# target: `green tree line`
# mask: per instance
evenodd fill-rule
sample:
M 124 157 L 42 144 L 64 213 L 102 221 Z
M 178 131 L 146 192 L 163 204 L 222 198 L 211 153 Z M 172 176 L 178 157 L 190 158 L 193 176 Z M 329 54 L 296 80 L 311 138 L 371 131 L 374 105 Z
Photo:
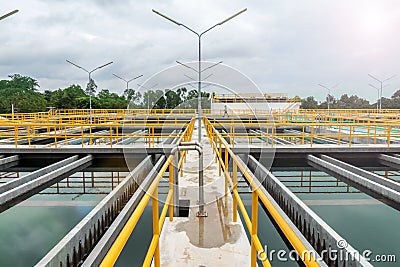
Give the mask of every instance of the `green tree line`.
M 309 96 L 301 100 L 301 108 L 306 109 L 328 109 L 328 100 L 329 102 L 329 107 L 333 109 L 372 109 L 377 108 L 377 103 L 371 103 L 367 100 L 356 95 L 349 96 L 348 94 L 343 94 L 340 98 L 336 98 L 332 96 L 327 97 L 326 100 L 320 103 L 312 96 Z M 381 97 L 382 105 L 382 109 L 400 109 L 400 90 L 398 90 L 389 98 Z
M 97 85 L 93 79 L 87 85 L 85 89 L 78 85 L 71 85 L 66 88 L 62 88 L 55 90 L 45 90 L 43 93 L 38 91 L 40 87 L 36 79 L 18 74 L 8 75 L 8 80 L 0 80 L 0 113 L 10 113 L 12 104 L 17 112 L 35 112 L 46 111 L 50 108 L 61 109 L 85 109 L 89 108 L 89 97 L 92 93 L 92 107 L 96 109 L 118 109 L 133 108 L 154 108 L 158 109 L 167 108 L 197 108 L 197 90 L 188 90 L 184 87 L 176 90 L 164 90 L 158 89 L 146 91 L 142 94 L 136 90 L 132 89 L 126 89 L 121 95 L 112 92 L 108 89 L 103 89 L 97 92 Z M 356 95 L 350 95 L 344 94 L 339 99 L 329 95 L 330 108 L 335 109 L 361 109 L 376 108 L 377 103 L 371 103 L 367 100 Z M 326 109 L 328 106 L 328 97 L 322 102 L 318 102 L 313 96 L 309 96 L 301 100 L 301 108 L 308 109 Z M 382 108 L 388 108 L 393 109 L 400 108 L 400 89 L 389 98 L 382 97 Z M 202 106 L 205 108 L 211 108 L 210 93 L 206 92 L 202 92 Z M 295 97 L 300 100 L 300 97 Z
M 131 108 L 154 108 L 158 109 L 167 108 L 196 108 L 198 94 L 196 90 L 189 91 L 185 88 L 180 88 L 176 90 L 162 90 L 158 89 L 152 90 L 147 90 L 143 95 L 139 92 L 133 89 L 126 89 L 121 95 L 112 92 L 108 89 L 103 89 L 97 92 L 97 86 L 93 79 L 88 83 L 85 89 L 78 85 L 71 85 L 66 88 L 62 88 L 55 90 L 45 90 L 43 93 L 38 91 L 40 87 L 37 81 L 33 78 L 18 74 L 8 75 L 9 80 L 0 80 L 0 113 L 10 113 L 12 104 L 16 112 L 36 112 L 45 111 L 50 108 L 61 109 L 85 109 L 89 108 L 89 102 L 90 94 L 92 94 L 92 107 L 95 109 L 125 109 L 129 106 Z M 204 108 L 210 108 L 210 94 L 206 92 L 202 92 L 203 104 Z

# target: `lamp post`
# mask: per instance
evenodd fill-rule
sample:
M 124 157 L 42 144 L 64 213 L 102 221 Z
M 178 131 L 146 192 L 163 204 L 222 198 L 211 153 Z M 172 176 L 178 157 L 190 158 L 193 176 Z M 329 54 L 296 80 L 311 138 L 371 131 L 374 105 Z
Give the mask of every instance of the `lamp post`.
M 12 11 L 4 15 L 0 16 L 0 20 L 2 20 L 18 12 L 20 10 L 16 10 Z M 14 119 L 14 105 L 12 102 L 11 106 L 12 116 L 13 121 Z
M 0 20 L 2 20 L 18 12 L 20 10 L 15 10 L 13 11 L 8 13 L 4 15 L 0 16 Z
M 328 87 L 321 84 L 317 84 L 320 86 L 328 90 L 327 104 L 328 106 L 328 115 L 330 115 L 330 102 L 331 90 L 337 87 L 340 84 L 337 84 L 331 87 Z
M 127 80 L 115 74 L 113 74 L 115 77 L 125 82 L 126 84 L 126 89 L 129 89 L 129 83 L 133 81 L 134 80 L 135 80 L 143 76 L 144 75 L 140 75 L 136 77 L 129 80 Z
M 108 63 L 95 68 L 93 70 L 89 71 L 86 69 L 68 60 L 65 60 L 69 63 L 78 68 L 83 70 L 84 71 L 88 74 L 89 82 L 90 84 L 91 80 L 91 74 L 97 70 L 98 70 L 107 66 L 113 63 L 112 61 Z M 92 92 L 89 92 L 90 100 L 90 124 L 92 124 Z
M 370 85 L 373 87 L 377 89 L 378 91 L 379 108 L 380 111 L 382 108 L 382 100 L 383 88 L 387 86 L 389 85 L 387 85 L 383 86 L 384 83 L 389 80 L 397 76 L 395 75 L 394 75 L 386 79 L 382 80 L 381 80 L 370 74 L 367 75 L 369 76 L 380 83 L 380 88 L 378 88 L 374 86 Z M 380 91 L 380 96 L 379 94 Z
M 377 100 L 376 108 L 378 112 L 379 109 L 380 95 L 380 88 L 377 87 L 371 84 L 368 85 L 376 89 L 378 93 Z
M 201 121 L 202 117 L 201 100 L 201 72 L 202 74 L 201 67 L 201 39 L 204 34 L 208 32 L 214 28 L 223 24 L 244 12 L 248 9 L 246 8 L 242 10 L 229 17 L 222 21 L 214 25 L 201 33 L 197 32 L 184 24 L 177 21 L 153 9 L 152 11 L 158 15 L 162 17 L 179 26 L 181 26 L 193 33 L 197 36 L 198 40 L 198 141 L 201 142 Z

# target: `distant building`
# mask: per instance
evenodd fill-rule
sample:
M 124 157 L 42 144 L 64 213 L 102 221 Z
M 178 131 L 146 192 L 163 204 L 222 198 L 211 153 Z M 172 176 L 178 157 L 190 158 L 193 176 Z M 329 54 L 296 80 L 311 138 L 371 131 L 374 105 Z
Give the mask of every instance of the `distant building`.
M 212 114 L 217 114 L 223 116 L 253 114 L 264 114 L 272 112 L 277 112 L 296 111 L 300 108 L 301 100 L 297 98 L 292 99 L 287 96 L 287 94 L 282 93 L 254 94 L 213 94 L 211 98 L 211 110 Z

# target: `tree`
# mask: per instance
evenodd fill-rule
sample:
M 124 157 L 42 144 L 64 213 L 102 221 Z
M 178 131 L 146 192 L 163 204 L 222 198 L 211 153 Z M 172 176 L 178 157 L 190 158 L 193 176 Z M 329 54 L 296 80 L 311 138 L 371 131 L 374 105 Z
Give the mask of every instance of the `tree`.
M 171 90 L 167 90 L 165 94 L 166 102 L 166 108 L 171 109 L 175 108 L 181 104 L 183 102 L 178 93 Z
M 19 74 L 14 74 L 8 76 L 11 80 L 5 82 L 5 86 L 8 88 L 21 89 L 31 91 L 37 91 L 38 87 L 40 87 L 37 81 L 37 80 L 27 76 L 23 76 Z
M 345 94 L 341 96 L 341 97 L 337 102 L 337 107 L 343 109 L 347 109 L 354 108 L 358 109 L 371 108 L 371 106 L 368 100 L 366 100 L 355 95 L 350 96 L 350 97 L 346 94 Z
M 400 89 L 396 91 L 391 97 L 392 99 L 399 98 L 400 98 Z
M 83 98 L 87 98 L 87 96 L 82 88 L 78 85 L 72 85 L 64 89 L 60 89 L 53 91 L 45 91 L 45 98 L 50 106 L 54 107 L 58 109 L 69 109 L 82 108 L 86 108 L 86 105 L 84 106 L 81 105 L 82 101 L 79 99 Z
M 310 96 L 304 99 L 302 99 L 301 104 L 301 108 L 306 109 L 317 109 L 318 107 L 318 103 L 313 96 Z
M 128 103 L 124 96 L 119 96 L 119 95 L 115 93 L 110 93 L 109 89 L 104 89 L 99 92 L 95 101 L 96 108 L 109 109 L 124 109 L 126 108 Z
M 22 88 L 4 88 L 0 90 L 0 95 L 2 96 L 0 99 L 0 113 L 11 113 L 11 106 L 14 105 L 15 109 L 19 112 L 34 112 L 45 111 L 47 102 L 46 101 L 43 94 L 34 91 L 21 89 Z
M 154 108 L 158 109 L 159 108 L 165 108 L 165 103 L 164 92 L 161 90 L 157 90 L 155 91 L 151 90 L 147 90 L 143 95 L 143 99 L 141 105 L 142 108 L 150 108 L 150 109 Z
M 185 101 L 185 105 L 184 103 L 183 108 L 188 108 L 197 109 L 198 103 L 198 91 L 194 89 L 188 92 Z M 210 93 L 203 91 L 201 93 L 201 104 L 203 109 L 210 109 L 211 107 L 211 102 Z
M 88 83 L 85 91 L 87 95 L 92 95 L 92 97 L 95 93 L 98 87 L 92 78 L 91 77 Z
M 158 109 L 164 109 L 166 105 L 166 101 L 164 97 L 164 92 L 161 90 L 156 90 L 154 93 L 155 103 L 153 107 L 151 108 Z
M 141 96 L 140 92 L 136 91 L 133 89 L 125 89 L 124 93 L 124 97 L 126 98 L 128 102 L 132 102 L 134 104 L 138 103 L 139 99 L 140 101 Z

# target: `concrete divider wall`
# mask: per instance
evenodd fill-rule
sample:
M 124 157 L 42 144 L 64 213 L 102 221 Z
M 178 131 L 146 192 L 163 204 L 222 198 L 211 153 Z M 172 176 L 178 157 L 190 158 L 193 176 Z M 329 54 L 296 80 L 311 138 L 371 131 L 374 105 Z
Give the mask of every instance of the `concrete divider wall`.
M 2 165 L 6 165 L 10 163 L 15 162 L 19 160 L 19 156 L 17 155 L 13 156 L 7 157 L 2 157 L 0 160 L 0 166 Z
M 262 175 L 256 166 L 258 163 L 251 155 L 247 159 L 243 156 L 238 160 L 242 165 L 246 167 L 247 171 L 252 177 L 255 183 L 265 195 L 272 204 L 276 210 L 302 242 L 310 253 L 315 257 L 318 262 L 320 266 L 328 266 L 320 257 L 317 252 L 312 245 L 296 226 L 289 216 L 280 206 L 278 202 L 274 199 L 273 195 L 268 192 L 264 186 L 260 183 L 259 179 L 260 175 Z M 241 158 L 244 158 L 248 162 L 248 166 L 245 164 Z M 252 171 L 255 166 L 255 172 Z M 261 201 L 261 207 L 263 205 Z
M 328 170 L 338 175 L 334 176 L 339 179 L 343 177 L 363 188 L 368 189 L 364 192 L 371 194 L 368 190 L 377 195 L 387 199 L 387 201 L 393 202 L 395 205 L 400 206 L 400 193 L 377 182 L 370 180 L 337 165 L 337 163 L 334 164 L 324 160 L 308 154 L 307 158 L 310 165 L 314 167 L 323 171 Z
M 145 176 L 149 177 L 149 173 L 153 173 L 154 169 L 151 160 L 151 156 L 148 156 L 109 194 L 62 239 L 41 261 L 36 264 L 36 266 L 77 266 L 82 264 L 84 260 L 93 248 L 111 227 L 112 224 L 122 211 L 131 197 L 143 191 L 138 189 L 140 184 L 147 187 Z
M 332 263 L 325 252 L 324 262 L 329 266 L 373 266 L 361 256 L 352 260 L 352 255 L 357 255 L 357 251 L 350 245 L 343 249 L 338 247 L 338 242 L 345 240 L 303 202 L 259 162 L 252 156 L 248 156 L 248 166 L 258 180 L 263 181 L 263 187 L 275 200 L 279 206 L 287 215 L 301 233 L 310 243 L 315 250 L 319 253 L 324 250 L 329 251 L 335 250 L 339 251 L 343 251 L 349 256 L 349 260 L 342 259 L 339 257 Z
M 159 171 L 165 162 L 166 158 L 165 156 L 161 156 L 154 166 L 150 171 L 146 172 L 147 176 L 146 176 L 141 184 L 140 189 L 135 192 L 126 204 L 101 238 L 97 244 L 90 253 L 81 266 L 99 266 L 121 231 L 140 202 L 142 198 L 147 192 L 148 189 L 153 181 L 156 177 Z
M 0 185 L 0 194 L 1 194 L 11 189 L 21 185 L 32 180 L 56 170 L 77 160 L 79 156 L 75 155 L 76 156 L 73 156 L 45 167 L 30 173 L 26 175 L 19 178 L 14 179 L 4 184 Z
M 77 160 L 72 162 L 66 165 L 56 169 L 48 173 L 38 177 L 11 189 L 0 194 L 0 212 L 5 210 L 22 201 L 26 199 L 38 191 L 42 190 L 43 187 L 51 185 L 57 182 L 64 177 L 64 175 L 74 171 L 76 169 L 84 166 L 92 161 L 93 157 L 89 155 Z
M 331 163 L 363 177 L 370 180 L 378 183 L 382 185 L 397 191 L 400 192 L 400 183 L 395 182 L 391 180 L 368 171 L 362 169 L 354 166 L 352 165 L 336 159 L 325 155 L 321 155 L 321 159 Z M 380 155 L 379 158 L 387 158 L 386 155 Z

